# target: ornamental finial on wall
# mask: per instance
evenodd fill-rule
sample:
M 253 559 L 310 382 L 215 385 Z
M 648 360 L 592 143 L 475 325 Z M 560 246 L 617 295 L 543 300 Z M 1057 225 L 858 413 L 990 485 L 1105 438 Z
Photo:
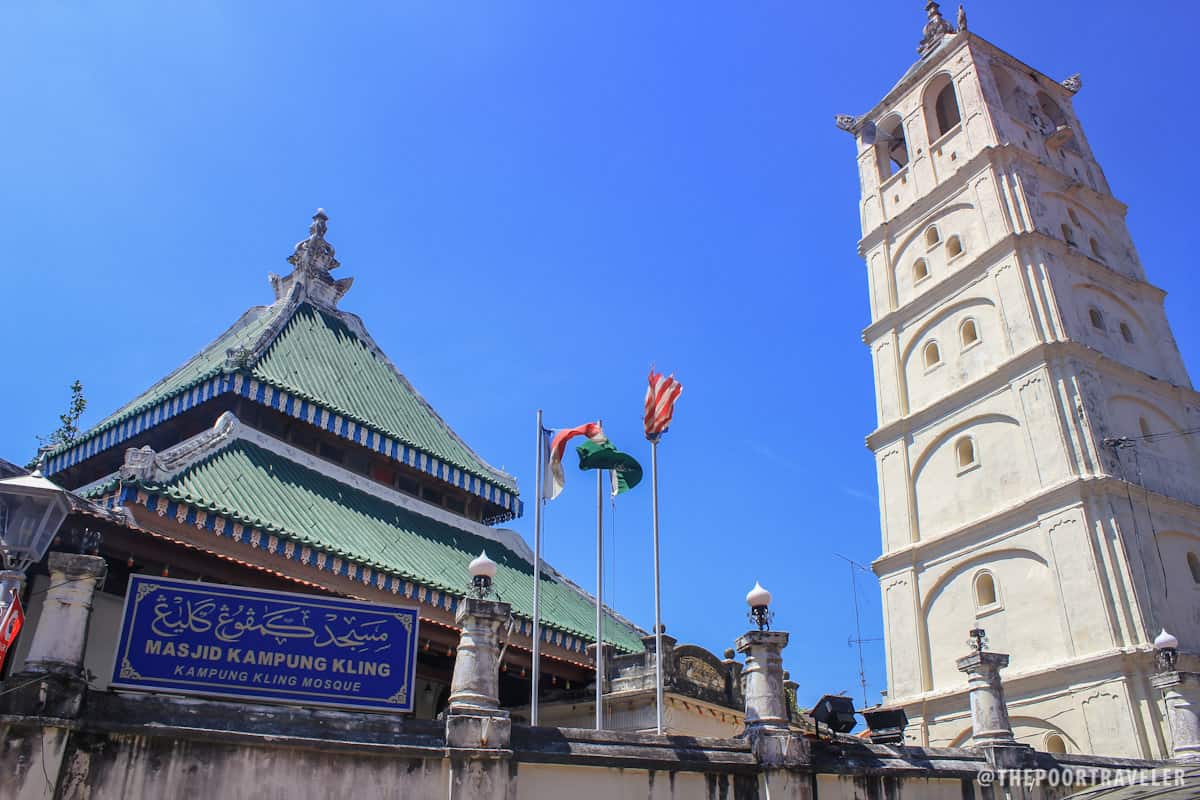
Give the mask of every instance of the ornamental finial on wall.
M 931 53 L 940 43 L 944 35 L 955 33 L 954 27 L 941 16 L 939 3 L 931 0 L 925 5 L 928 19 L 923 29 L 923 37 L 918 45 L 918 53 L 923 58 Z
M 328 217 L 322 208 L 318 208 L 314 215 L 309 237 L 298 243 L 288 261 L 299 271 L 310 273 L 319 272 L 327 273 L 340 266 L 333 247 L 325 239 Z
M 839 129 L 856 135 L 859 127 L 859 118 L 855 116 L 839 114 L 835 116 L 835 124 Z
M 967 18 L 964 5 L 960 3 L 957 16 L 957 25 L 958 31 L 963 32 L 967 31 L 968 28 L 967 23 Z

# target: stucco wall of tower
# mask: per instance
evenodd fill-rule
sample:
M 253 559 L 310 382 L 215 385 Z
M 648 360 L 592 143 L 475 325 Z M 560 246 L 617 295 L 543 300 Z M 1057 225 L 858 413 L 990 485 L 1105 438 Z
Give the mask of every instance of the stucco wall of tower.
M 1149 682 L 1152 660 L 1144 655 L 1113 654 L 1072 668 L 1070 681 L 1065 685 L 1054 668 L 1027 672 L 1005 671 L 1005 691 L 1016 740 L 1041 750 L 1047 748 L 1051 735 L 1060 737 L 1069 753 L 1099 753 L 1130 757 L 1146 751 L 1159 758 L 1167 758 L 1171 744 L 1165 737 L 1161 706 Z M 948 693 L 930 698 L 914 709 L 914 738 L 922 731 L 930 747 L 959 747 L 971 745 L 971 722 L 961 694 Z
M 1200 406 L 1165 316 L 1163 291 L 1149 284 L 1125 224 L 1126 206 L 1113 197 L 1074 111 L 1069 92 L 981 39 L 962 35 L 903 80 L 868 117 L 884 127 L 901 118 L 910 161 L 892 175 L 881 169 L 881 146 L 858 138 L 863 236 L 859 246 L 867 267 L 872 320 L 864 332 L 875 374 L 878 427 L 867 439 L 878 463 L 882 556 L 875 564 L 883 597 L 890 702 L 904 705 L 927 742 L 949 744 L 963 733 L 967 708 L 964 679 L 953 667 L 970 628 L 984 627 L 995 650 L 1012 654 L 1010 670 L 1022 686 L 1014 724 L 1027 742 L 1057 731 L 1081 751 L 1147 755 L 1164 753 L 1161 715 L 1154 708 L 1143 661 L 1160 626 L 1177 630 L 1185 651 L 1200 651 L 1200 581 L 1187 560 L 1200 557 L 1200 445 L 1179 433 L 1200 427 Z M 948 73 L 953 81 L 963 121 L 936 139 L 931 136 L 929 97 Z M 1129 436 L 1129 447 L 1115 448 L 1107 440 Z
M 914 723 L 913 740 L 949 746 L 966 727 L 966 694 L 960 676 L 946 664 L 966 650 L 965 630 L 983 626 L 994 650 L 1013 653 L 1005 683 L 1012 683 L 1028 742 L 1035 732 L 1062 732 L 1083 751 L 1128 756 L 1162 756 L 1162 718 L 1148 682 L 1152 669 L 1151 642 L 1158 625 L 1181 631 L 1181 641 L 1195 641 L 1200 594 L 1185 556 L 1196 549 L 1200 518 L 1194 505 L 1164 500 L 1154 511 L 1157 534 L 1151 534 L 1145 507 L 1135 503 L 1132 510 L 1142 521 L 1135 525 L 1126 493 L 1118 482 L 1070 483 L 972 527 L 921 545 L 911 558 L 906 552 L 876 564 L 890 569 L 882 578 L 891 702 L 904 705 L 912 718 L 938 722 L 922 740 L 921 722 Z M 1094 687 L 1105 681 L 1121 687 L 1113 731 L 1104 734 L 1108 722 L 1075 713 L 1083 707 L 1095 711 L 1114 700 L 1092 697 Z M 994 589 L 995 603 L 982 604 L 977 586 L 985 574 Z M 929 711 L 930 705 L 957 713 L 958 728 Z

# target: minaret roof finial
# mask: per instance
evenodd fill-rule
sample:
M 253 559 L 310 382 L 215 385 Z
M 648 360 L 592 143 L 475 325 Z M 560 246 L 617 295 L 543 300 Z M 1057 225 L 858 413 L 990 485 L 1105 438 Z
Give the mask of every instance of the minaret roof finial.
M 929 0 L 926 5 L 926 10 L 928 18 L 923 30 L 923 37 L 918 45 L 918 53 L 923 58 L 930 54 L 941 42 L 943 35 L 952 34 L 956 31 L 953 26 L 942 17 L 939 4 L 933 0 Z M 965 19 L 965 12 L 961 14 Z
M 296 244 L 293 255 L 287 259 L 298 271 L 311 273 L 316 272 L 327 273 L 341 265 L 335 257 L 334 248 L 325 239 L 328 217 L 323 208 L 318 208 L 312 218 L 309 237 Z

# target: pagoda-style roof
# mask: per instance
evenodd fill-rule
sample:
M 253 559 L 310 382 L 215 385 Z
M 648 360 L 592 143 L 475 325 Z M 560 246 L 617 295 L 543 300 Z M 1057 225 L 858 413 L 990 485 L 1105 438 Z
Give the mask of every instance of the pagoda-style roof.
M 250 309 L 229 329 L 170 374 L 96 425 L 73 444 L 51 452 L 44 468 L 48 476 L 106 452 L 219 395 L 232 394 L 308 422 L 321 429 L 480 497 L 506 512 L 496 518 L 519 516 L 522 510 L 514 478 L 488 464 L 456 434 L 375 344 L 358 317 L 338 309 L 335 304 L 349 287 L 349 278 L 334 282 L 327 271 L 338 264 L 324 238 L 324 215 L 319 211 L 311 236 L 297 246 L 296 271 L 284 278 L 271 276 L 277 297 L 275 304 Z M 314 265 L 323 247 L 328 249 L 327 260 Z
M 533 576 L 531 551 L 517 533 L 499 530 L 439 510 L 433 512 L 419 501 L 340 468 L 322 464 L 319 471 L 303 462 L 314 462 L 310 455 L 240 423 L 232 414 L 224 414 L 213 429 L 162 453 L 131 450 L 121 471 L 82 490 L 113 505 L 135 503 L 164 516 L 253 547 L 424 602 L 434 602 L 452 611 L 465 591 L 468 562 L 485 550 L 498 565 L 495 585 L 521 621 L 520 633 L 531 633 Z M 544 565 L 541 590 L 544 638 L 581 654 L 594 638 L 594 602 L 586 593 Z M 640 630 L 614 614 L 607 623 L 605 640 L 630 653 L 643 649 Z

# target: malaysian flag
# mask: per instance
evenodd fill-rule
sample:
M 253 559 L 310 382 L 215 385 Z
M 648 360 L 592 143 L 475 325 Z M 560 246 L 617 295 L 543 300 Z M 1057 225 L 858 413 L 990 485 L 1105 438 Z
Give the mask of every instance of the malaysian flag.
M 675 403 L 682 391 L 682 386 L 672 375 L 665 376 L 651 369 L 649 376 L 649 384 L 645 399 L 644 424 L 646 438 L 652 442 L 657 441 L 667 430 L 673 416 Z

